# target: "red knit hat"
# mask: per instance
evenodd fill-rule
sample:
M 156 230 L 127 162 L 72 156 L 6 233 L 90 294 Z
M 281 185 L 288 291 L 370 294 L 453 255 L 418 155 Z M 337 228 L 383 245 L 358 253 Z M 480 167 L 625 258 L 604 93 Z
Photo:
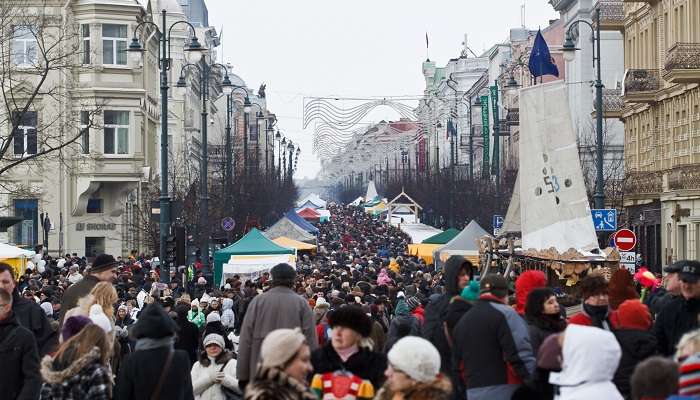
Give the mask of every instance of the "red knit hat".
M 525 311 L 525 307 L 529 293 L 535 289 L 547 286 L 547 278 L 543 271 L 535 270 L 528 270 L 518 277 L 515 283 L 516 310 L 519 314 L 523 315 Z
M 652 324 L 651 316 L 647 306 L 641 303 L 639 299 L 630 299 L 623 301 L 617 310 L 617 328 L 621 329 L 648 330 L 651 328 Z

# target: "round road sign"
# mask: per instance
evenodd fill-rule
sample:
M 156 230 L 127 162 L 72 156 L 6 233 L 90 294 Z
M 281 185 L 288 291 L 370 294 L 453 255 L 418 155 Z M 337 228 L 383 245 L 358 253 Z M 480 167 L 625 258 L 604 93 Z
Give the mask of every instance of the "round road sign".
M 233 218 L 229 217 L 226 217 L 222 219 L 221 224 L 223 230 L 229 232 L 227 231 L 232 231 L 235 227 L 235 222 Z
M 636 246 L 637 240 L 636 236 L 632 230 L 626 229 L 621 229 L 616 232 L 614 237 L 614 241 L 616 246 L 619 250 L 624 252 L 633 250 Z

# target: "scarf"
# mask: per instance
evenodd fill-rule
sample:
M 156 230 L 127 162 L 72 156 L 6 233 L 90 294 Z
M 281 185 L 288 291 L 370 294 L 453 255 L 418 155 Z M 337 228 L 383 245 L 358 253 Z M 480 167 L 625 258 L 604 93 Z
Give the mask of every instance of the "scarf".
M 353 346 L 340 350 L 338 349 L 334 349 L 344 364 L 352 355 L 353 355 L 359 351 L 359 347 L 357 345 L 353 345 Z
M 166 348 L 173 349 L 176 336 L 172 335 L 161 338 L 141 338 L 136 341 L 135 351 L 156 349 L 157 348 Z
M 548 332 L 555 333 L 563 331 L 566 327 L 566 320 L 562 318 L 560 314 L 540 314 L 539 316 L 532 318 L 527 318 L 528 321 L 541 329 Z
M 583 308 L 584 313 L 589 316 L 592 322 L 592 326 L 604 329 L 610 331 L 610 327 L 607 320 L 609 309 L 608 305 L 600 306 L 594 306 L 584 303 Z

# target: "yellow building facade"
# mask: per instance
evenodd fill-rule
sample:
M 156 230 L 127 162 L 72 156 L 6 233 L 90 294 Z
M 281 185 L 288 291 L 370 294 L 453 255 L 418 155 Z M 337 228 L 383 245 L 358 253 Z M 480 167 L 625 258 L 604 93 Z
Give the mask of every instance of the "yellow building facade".
M 700 259 L 700 0 L 664 0 L 628 1 L 617 1 L 622 4 L 623 18 L 618 25 L 612 24 L 609 28 L 622 30 L 624 34 L 624 49 L 625 77 L 623 87 L 624 106 L 621 115 L 625 128 L 625 207 L 630 225 L 637 232 L 640 242 L 638 250 L 650 264 L 665 265 L 678 259 Z

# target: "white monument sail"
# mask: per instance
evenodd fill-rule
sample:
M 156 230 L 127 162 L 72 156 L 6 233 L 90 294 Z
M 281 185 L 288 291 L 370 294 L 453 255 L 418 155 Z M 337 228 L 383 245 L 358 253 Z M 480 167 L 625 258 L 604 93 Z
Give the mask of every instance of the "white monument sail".
M 378 195 L 378 191 L 377 193 L 376 187 L 373 180 L 370 180 L 368 184 L 367 193 L 366 191 L 365 201 L 369 202 L 376 198 Z
M 502 229 L 502 233 L 512 233 L 521 232 L 520 196 L 519 194 L 520 176 L 520 172 L 518 171 L 513 191 L 504 221 Z
M 564 81 L 560 80 L 550 83 L 537 85 L 520 90 L 520 130 L 519 153 L 520 160 L 519 181 L 522 245 L 524 249 L 547 249 L 554 246 L 561 254 L 571 248 L 590 251 L 598 248 L 597 242 L 579 159 L 576 137 L 574 132 L 567 99 L 567 91 Z

